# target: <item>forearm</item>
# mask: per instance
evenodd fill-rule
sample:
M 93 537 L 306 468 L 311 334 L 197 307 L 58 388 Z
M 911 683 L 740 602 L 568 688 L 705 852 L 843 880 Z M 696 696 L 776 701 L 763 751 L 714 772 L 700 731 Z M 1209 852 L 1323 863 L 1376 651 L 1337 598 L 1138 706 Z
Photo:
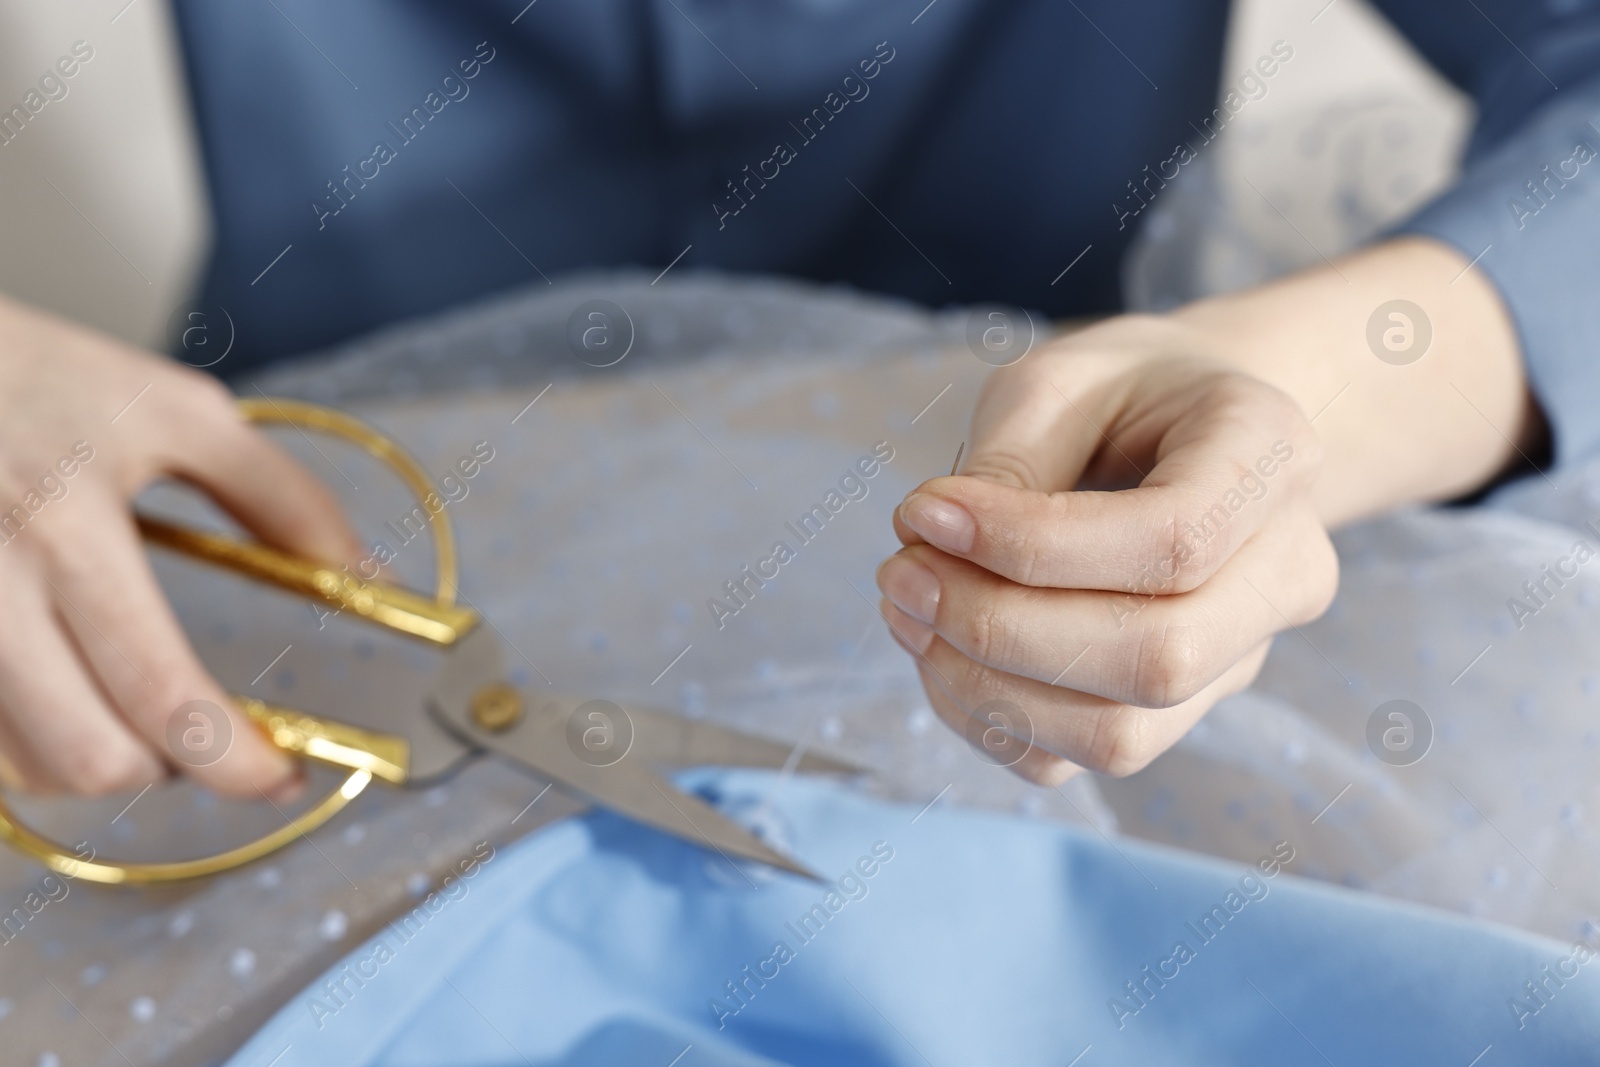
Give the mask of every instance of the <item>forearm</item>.
M 1443 500 L 1469 493 L 1539 449 L 1545 428 L 1529 390 L 1513 325 L 1491 283 L 1453 249 L 1426 238 L 1404 238 L 1375 246 L 1256 289 L 1198 302 L 1174 312 L 1169 318 L 1186 333 L 1193 330 L 1210 354 L 1277 386 L 1297 401 L 1324 444 L 1324 463 L 1314 494 L 1322 520 L 1332 526 L 1410 502 Z M 1422 357 L 1402 366 L 1380 359 L 1368 342 L 1368 323 L 1376 308 L 1399 297 L 1422 307 L 1431 325 L 1432 339 Z

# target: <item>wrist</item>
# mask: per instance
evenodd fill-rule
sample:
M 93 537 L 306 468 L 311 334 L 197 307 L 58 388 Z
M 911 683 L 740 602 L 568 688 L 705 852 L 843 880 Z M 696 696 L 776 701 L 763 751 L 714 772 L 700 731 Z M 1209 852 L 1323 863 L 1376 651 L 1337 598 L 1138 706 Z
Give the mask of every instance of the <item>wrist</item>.
M 1528 388 L 1514 326 L 1493 285 L 1454 249 L 1425 238 L 1405 238 L 1366 248 L 1332 263 L 1250 290 L 1197 302 L 1171 313 L 1207 354 L 1275 386 L 1295 399 L 1323 442 L 1326 460 L 1316 493 L 1319 513 L 1332 525 L 1409 503 L 1448 500 L 1481 488 L 1534 453 L 1543 423 Z M 1408 301 L 1406 342 L 1418 345 L 1415 356 L 1386 349 L 1384 311 L 1398 299 Z

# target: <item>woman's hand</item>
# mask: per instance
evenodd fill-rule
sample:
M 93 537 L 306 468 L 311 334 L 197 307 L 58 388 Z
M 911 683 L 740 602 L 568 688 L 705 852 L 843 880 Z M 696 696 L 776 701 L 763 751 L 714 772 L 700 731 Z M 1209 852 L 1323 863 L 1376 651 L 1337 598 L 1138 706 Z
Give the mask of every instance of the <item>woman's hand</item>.
M 1139 770 L 1180 738 L 1215 702 L 1252 682 L 1276 633 L 1317 618 L 1335 596 L 1338 566 L 1325 524 L 1415 500 L 1453 495 L 1493 477 L 1538 430 L 1510 326 L 1486 281 L 1450 288 L 1465 264 L 1452 250 L 1410 239 L 1251 293 L 1211 301 L 1163 318 L 1124 316 L 1073 334 L 992 375 L 976 410 L 964 472 L 922 484 L 896 510 L 895 529 L 905 547 L 879 569 L 882 609 L 896 639 L 913 654 L 934 710 L 988 757 L 1041 784 L 1057 784 L 1082 768 L 1119 776 Z M 1433 318 L 1433 354 L 1411 367 L 1377 359 L 1363 339 L 1372 310 L 1398 295 L 1416 298 Z
M 1320 462 L 1320 441 L 1294 402 L 1274 387 L 1205 357 L 1200 347 L 1158 321 L 1123 320 L 1076 336 L 993 376 L 976 413 L 971 451 L 962 476 L 933 479 L 908 496 L 896 513 L 896 530 L 906 547 L 883 565 L 878 577 L 891 630 L 916 658 L 933 707 L 949 725 L 988 746 L 991 756 L 1041 784 L 1056 784 L 1081 767 L 1119 776 L 1139 770 L 1183 735 L 1216 701 L 1253 681 L 1275 632 L 1319 616 L 1336 591 L 1337 559 L 1310 497 Z
M 324 485 L 240 417 L 227 390 L 205 375 L 6 300 L 0 300 L 0 596 L 0 775 L 32 790 L 100 794 L 144 785 L 180 768 L 221 793 L 255 797 L 293 789 L 295 766 L 236 711 L 224 691 L 199 663 L 154 578 L 130 515 L 129 499 L 156 476 L 172 475 L 200 487 L 265 541 L 316 558 L 339 560 L 359 556 L 359 544 Z M 221 758 L 198 760 L 169 747 L 169 726 L 182 704 L 209 701 L 232 717 L 232 742 Z

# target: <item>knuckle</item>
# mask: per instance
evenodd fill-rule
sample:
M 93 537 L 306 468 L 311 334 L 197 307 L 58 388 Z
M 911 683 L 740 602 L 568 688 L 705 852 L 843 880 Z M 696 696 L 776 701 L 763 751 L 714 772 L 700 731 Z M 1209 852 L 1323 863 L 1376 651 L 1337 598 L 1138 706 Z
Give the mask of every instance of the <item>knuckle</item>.
M 1244 427 L 1258 423 L 1271 412 L 1271 401 L 1255 380 L 1234 374 L 1227 374 L 1213 380 L 1203 391 L 1202 402 L 1206 411 L 1219 422 Z
M 173 367 L 172 377 L 160 383 L 166 423 L 164 428 L 181 436 L 201 430 L 213 434 L 231 435 L 246 424 L 236 405 L 234 396 L 222 382 L 207 373 L 187 367 Z
M 1219 421 L 1232 425 L 1253 438 L 1266 438 L 1290 446 L 1292 463 L 1302 477 L 1314 473 L 1321 458 L 1321 442 L 1307 415 L 1296 400 L 1278 387 L 1256 378 L 1235 374 L 1230 374 L 1211 385 L 1205 392 L 1203 401 Z
M 1175 501 L 1170 519 L 1161 536 L 1154 538 L 1162 553 L 1158 562 L 1145 567 L 1160 582 L 1161 588 L 1152 591 L 1182 593 L 1198 588 L 1215 570 L 1226 551 L 1227 539 L 1225 533 L 1231 514 L 1221 499 L 1209 506 L 1190 499 Z
M 1309 485 L 1314 482 L 1323 462 L 1324 448 L 1321 437 L 1307 421 L 1293 443 L 1296 457 L 1304 457 L 1300 469 L 1296 474 L 1303 484 Z
M 102 493 L 94 487 L 86 487 L 86 494 L 77 507 L 59 510 L 52 514 L 42 514 L 39 519 L 41 529 L 49 534 L 31 539 L 30 549 L 35 563 L 59 582 L 75 583 L 87 579 L 94 580 L 106 571 L 103 547 L 111 537 L 131 536 L 131 530 L 109 515 Z
M 39 768 L 25 765 L 19 765 L 11 769 L 8 785 L 14 783 L 16 788 L 33 796 L 48 797 L 61 795 L 63 791 L 62 785 L 46 771 Z
M 1305 420 L 1298 405 L 1285 391 L 1254 376 L 1236 373 L 1228 373 L 1214 380 L 1206 392 L 1205 400 L 1210 407 L 1224 417 L 1236 420 L 1242 426 L 1259 428 L 1264 425 L 1283 430 Z
M 962 472 L 966 476 L 977 477 L 1003 484 L 1021 488 L 1037 488 L 1044 484 L 1042 477 L 1034 463 L 1026 456 L 1004 449 L 993 450 L 987 449 L 970 457 Z
M 1323 463 L 1324 449 L 1321 437 L 1305 415 L 1297 409 L 1282 432 L 1281 439 L 1287 450 L 1288 457 L 1282 465 L 1296 485 L 1307 486 L 1314 483 Z
M 212 687 L 205 685 L 196 668 L 182 661 L 183 657 L 173 655 L 152 657 L 164 661 L 143 668 L 151 677 L 153 685 L 139 687 L 147 691 L 139 693 L 129 711 L 130 716 L 150 729 L 164 729 L 168 720 L 185 704 L 198 698 L 203 694 L 214 703 L 211 697 Z
M 1293 398 L 1278 388 L 1255 379 L 1247 379 L 1242 382 L 1248 392 L 1239 399 L 1246 425 L 1259 434 L 1264 426 L 1276 444 L 1287 445 L 1288 457 L 1282 464 L 1298 484 L 1310 484 L 1320 467 L 1323 453 L 1321 440 L 1305 412 Z
M 0 787 L 19 790 L 28 793 L 41 796 L 60 793 L 60 786 L 48 769 L 18 745 L 0 742 Z
M 96 738 L 76 745 L 64 763 L 61 776 L 66 786 L 75 793 L 86 796 L 104 796 L 141 783 L 150 776 L 150 762 L 132 743 Z
M 1143 719 L 1131 709 L 1124 706 L 1101 718 L 1095 727 L 1086 762 L 1094 771 L 1112 777 L 1127 777 L 1145 768 L 1158 753 Z
M 176 368 L 177 374 L 176 382 L 180 401 L 186 405 L 213 415 L 224 414 L 237 421 L 233 394 L 216 378 L 209 374 L 188 368 Z
M 1144 630 L 1136 656 L 1132 699 L 1138 706 L 1148 708 L 1167 708 L 1180 704 L 1193 697 L 1205 684 L 1205 656 L 1199 634 L 1193 626 L 1174 624 L 1160 624 Z
M 1006 664 L 1015 647 L 1015 634 L 1005 613 L 992 603 L 980 602 L 969 611 L 965 624 L 966 636 L 971 658 L 987 664 Z
M 1058 532 L 1054 530 L 1050 518 L 1022 525 L 1004 550 L 1007 576 L 1022 585 L 1036 587 L 1050 586 L 1063 568 L 1059 559 L 1060 545 Z
M 1002 686 L 998 673 L 974 657 L 966 654 L 952 646 L 953 658 L 948 662 L 941 662 L 939 668 L 954 691 L 965 695 L 958 707 L 977 707 L 987 700 L 1000 697 Z
M 1033 753 L 1040 754 L 1042 758 L 1025 758 L 1010 768 L 1013 773 L 1035 785 L 1048 788 L 1053 788 L 1062 784 L 1078 773 L 1079 769 L 1076 765 L 1065 759 L 1051 754 L 1043 754 L 1041 749 L 1034 748 Z
M 1309 576 L 1309 601 L 1303 622 L 1308 622 L 1322 616 L 1331 605 L 1338 591 L 1340 571 L 1337 552 L 1324 531 L 1319 538 L 1315 550 L 1315 557 L 1307 572 Z

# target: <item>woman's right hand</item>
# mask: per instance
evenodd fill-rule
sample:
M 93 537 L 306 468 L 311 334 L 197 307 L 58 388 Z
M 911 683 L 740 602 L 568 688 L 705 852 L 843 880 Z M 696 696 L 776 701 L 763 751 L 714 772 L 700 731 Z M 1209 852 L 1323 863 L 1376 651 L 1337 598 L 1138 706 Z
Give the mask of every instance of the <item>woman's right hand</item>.
M 165 474 L 196 485 L 267 543 L 316 559 L 345 560 L 359 557 L 359 541 L 326 486 L 242 417 L 224 386 L 200 372 L 0 297 L 0 604 L 0 776 L 32 791 L 96 795 L 140 787 L 180 769 L 224 795 L 281 797 L 294 791 L 298 778 L 295 764 L 264 739 L 199 662 L 154 577 L 130 513 L 130 499 L 150 481 Z M 231 742 L 220 758 L 173 750 L 167 737 L 181 706 L 196 700 L 210 702 L 232 718 Z

